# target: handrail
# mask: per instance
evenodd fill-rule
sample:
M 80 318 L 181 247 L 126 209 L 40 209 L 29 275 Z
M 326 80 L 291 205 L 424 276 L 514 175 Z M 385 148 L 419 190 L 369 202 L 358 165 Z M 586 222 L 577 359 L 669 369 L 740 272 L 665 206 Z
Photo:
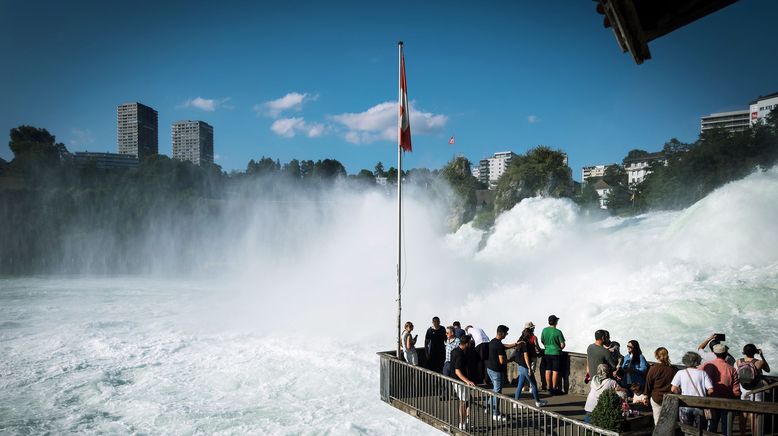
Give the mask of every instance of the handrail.
M 710 397 L 704 397 L 690 396 L 671 394 L 666 394 L 664 398 L 673 397 L 678 397 L 679 405 L 689 407 L 733 411 L 751 413 L 757 413 L 774 415 L 778 415 L 778 403 L 743 401 L 739 399 L 729 399 Z
M 662 436 L 670 434 L 675 434 L 679 419 L 679 407 L 721 410 L 739 412 L 752 413 L 758 416 L 760 420 L 766 415 L 772 415 L 774 418 L 778 413 L 778 403 L 767 402 L 745 401 L 738 399 L 726 399 L 718 398 L 689 396 L 674 394 L 665 394 L 662 401 L 662 406 L 658 421 L 653 432 L 653 436 Z
M 769 384 L 760 388 L 754 389 L 749 391 L 748 396 L 767 391 L 774 388 L 778 387 L 778 382 L 774 382 L 776 383 Z
M 556 423 L 564 422 L 566 426 L 576 427 L 583 431 L 588 431 L 592 434 L 596 434 L 606 436 L 619 436 L 618 432 L 603 429 L 546 409 L 539 408 L 522 402 L 517 401 L 512 397 L 496 393 L 491 390 L 476 386 L 469 386 L 457 379 L 445 376 L 437 372 L 418 366 L 414 366 L 396 357 L 393 352 L 378 352 L 379 358 L 387 360 L 391 365 L 396 365 L 409 371 L 413 371 L 419 374 L 424 374 L 437 380 L 479 393 L 484 398 L 493 397 L 512 405 L 517 410 L 524 410 L 528 413 L 533 413 L 546 419 L 558 421 Z M 387 402 L 394 405 L 392 401 L 398 401 L 403 402 L 403 398 L 399 398 L 389 395 L 387 399 L 392 398 Z M 522 412 L 514 412 L 518 414 Z

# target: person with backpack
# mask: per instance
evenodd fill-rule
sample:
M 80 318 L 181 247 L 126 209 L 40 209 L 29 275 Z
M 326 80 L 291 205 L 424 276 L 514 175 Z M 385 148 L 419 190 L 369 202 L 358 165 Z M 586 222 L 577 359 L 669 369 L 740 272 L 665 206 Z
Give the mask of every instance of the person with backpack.
M 770 368 L 764 357 L 762 350 L 757 348 L 754 344 L 746 344 L 743 349 L 743 353 L 744 357 L 736 361 L 737 372 L 741 388 L 741 399 L 749 401 L 764 401 L 764 393 L 760 392 L 752 395 L 751 391 L 760 387 L 764 384 L 763 377 L 764 372 L 770 372 Z M 740 429 L 746 429 L 746 420 L 750 421 L 753 434 L 757 434 L 758 429 L 761 427 L 761 419 L 756 419 L 755 415 L 748 413 L 744 413 L 739 415 Z M 761 359 L 754 358 L 757 353 Z
M 764 371 L 770 373 L 770 368 L 764 357 L 762 350 L 757 348 L 754 344 L 746 344 L 743 349 L 743 353 L 744 357 L 736 361 L 737 372 L 741 387 L 741 399 L 753 401 L 763 401 L 763 393 L 758 393 L 751 396 L 750 391 L 758 388 L 762 384 Z M 761 359 L 756 359 L 755 354 L 759 354 Z

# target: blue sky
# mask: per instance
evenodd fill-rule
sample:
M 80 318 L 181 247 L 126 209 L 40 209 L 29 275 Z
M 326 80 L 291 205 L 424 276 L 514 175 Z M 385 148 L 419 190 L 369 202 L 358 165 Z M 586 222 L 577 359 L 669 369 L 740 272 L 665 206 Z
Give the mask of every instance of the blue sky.
M 268 156 L 282 160 L 336 158 L 353 174 L 382 160 L 386 167 L 396 164 L 396 140 L 387 139 L 395 107 L 382 104 L 397 101 L 397 40 L 404 39 L 414 150 L 404 161 L 404 166 L 438 168 L 459 152 L 474 161 L 504 149 L 520 153 L 541 143 L 568 152 L 576 180 L 582 165 L 620 161 L 631 148 L 658 150 L 670 137 L 692 142 L 698 135 L 700 115 L 744 108 L 757 96 L 778 91 L 778 66 L 774 34 L 778 3 L 768 0 L 743 0 L 649 44 L 654 58 L 636 66 L 630 55 L 621 53 L 610 29 L 605 29 L 592 1 L 390 2 L 223 2 L 47 2 L 0 1 L 0 96 L 0 132 L 25 123 L 47 128 L 72 151 L 116 151 L 116 104 L 136 100 L 159 110 L 160 153 L 171 154 L 170 124 L 179 119 L 201 119 L 214 126 L 217 162 L 227 170 L 244 169 L 249 159 Z M 9 160 L 12 156 L 5 139 L 0 145 L 0 157 Z M 447 144 L 452 133 L 457 143 Z

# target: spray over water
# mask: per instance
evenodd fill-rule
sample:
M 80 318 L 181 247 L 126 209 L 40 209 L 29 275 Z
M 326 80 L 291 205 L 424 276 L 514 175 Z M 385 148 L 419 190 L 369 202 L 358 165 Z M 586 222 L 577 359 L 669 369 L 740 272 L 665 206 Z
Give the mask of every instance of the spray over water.
M 395 337 L 395 197 L 376 191 L 355 191 L 336 186 L 314 195 L 291 191 L 278 200 L 234 201 L 224 205 L 205 228 L 174 230 L 177 216 L 145 235 L 149 246 L 170 248 L 144 251 L 154 276 L 59 276 L 0 279 L 0 338 L 4 351 L 0 364 L 0 431 L 66 433 L 140 432 L 145 433 L 362 434 L 432 433 L 430 429 L 378 401 L 376 351 L 393 349 Z M 753 341 L 770 356 L 778 351 L 778 168 L 724 186 L 687 210 L 599 220 L 586 217 L 570 200 L 529 198 L 499 217 L 489 235 L 467 224 L 450 235 L 445 232 L 443 203 L 416 190 L 407 196 L 404 239 L 406 266 L 403 321 L 413 320 L 421 336 L 430 317 L 482 326 L 489 332 L 501 323 L 512 327 L 508 340 L 515 339 L 526 320 L 542 326 L 549 313 L 558 315 L 570 350 L 583 351 L 596 328 L 608 329 L 616 340 L 638 339 L 646 350 L 666 345 L 674 361 L 713 331 L 725 332 L 734 349 Z M 80 240 L 80 253 L 102 252 Z

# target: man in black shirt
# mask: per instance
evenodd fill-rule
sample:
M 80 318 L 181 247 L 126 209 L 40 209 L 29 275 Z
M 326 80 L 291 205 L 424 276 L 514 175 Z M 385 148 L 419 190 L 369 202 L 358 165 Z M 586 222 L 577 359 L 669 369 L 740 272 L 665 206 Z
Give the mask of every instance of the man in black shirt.
M 425 337 L 425 348 L 427 360 L 427 368 L 436 372 L 441 372 L 442 370 L 445 359 L 445 347 L 444 342 L 446 338 L 446 330 L 440 324 L 440 320 L 436 315 L 432 320 L 432 326 L 428 328 Z
M 487 373 L 493 384 L 493 392 L 500 394 L 505 380 L 505 373 L 507 361 L 506 352 L 506 348 L 515 348 L 517 343 L 505 345 L 501 342 L 507 335 L 509 328 L 503 324 L 497 327 L 496 337 L 489 342 L 489 358 L 487 361 Z M 496 397 L 492 397 L 491 402 L 492 416 L 494 420 L 504 419 L 499 412 L 499 404 Z
M 468 335 L 463 335 L 460 339 L 460 343 L 458 347 L 451 351 L 451 362 L 454 372 L 455 378 L 467 385 L 465 386 L 454 384 L 454 389 L 460 401 L 459 406 L 459 415 L 460 419 L 459 426 L 459 430 L 466 430 L 466 424 L 468 413 L 468 402 L 470 398 L 470 391 L 468 387 L 476 385 L 469 377 L 472 364 L 471 359 L 478 356 L 468 352 L 471 345 L 471 337 Z

